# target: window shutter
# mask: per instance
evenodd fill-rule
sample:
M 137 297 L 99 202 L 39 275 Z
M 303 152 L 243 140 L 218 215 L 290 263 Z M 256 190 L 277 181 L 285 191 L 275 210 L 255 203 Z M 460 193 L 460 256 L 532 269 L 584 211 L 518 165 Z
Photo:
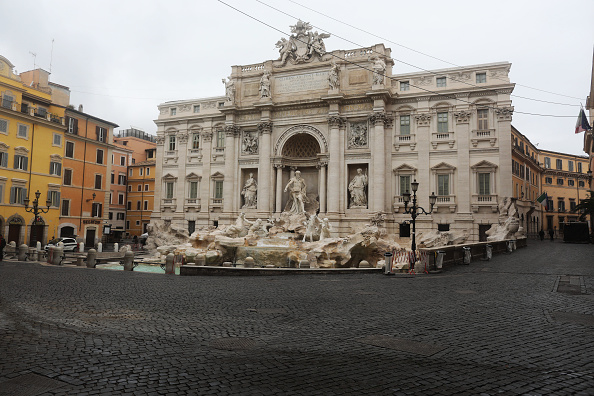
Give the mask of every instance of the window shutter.
M 56 205 L 54 205 L 59 207 L 59 205 L 61 201 L 61 193 L 59 192 L 57 192 L 57 196 Z
M 57 175 L 61 176 L 61 171 L 62 165 L 61 163 L 57 163 Z
M 98 204 L 98 217 L 102 217 L 102 204 L 100 204 L 102 203 Z
M 99 128 L 100 127 L 96 126 L 96 140 L 99 140 Z
M 3 167 L 7 167 L 8 157 L 8 153 L 3 153 L 2 158 L 1 164 L 0 165 Z
M 24 204 L 24 201 L 27 196 L 27 190 L 28 189 L 24 188 L 22 190 L 21 198 L 21 202 L 19 203 Z
M 24 165 L 24 170 L 27 171 L 28 169 L 28 157 L 23 157 Z
M 17 202 L 15 202 L 16 198 L 16 187 L 11 187 L 10 194 L 10 201 L 8 201 L 12 204 Z
M 18 157 L 20 156 L 16 155 L 14 157 L 14 169 L 18 169 Z

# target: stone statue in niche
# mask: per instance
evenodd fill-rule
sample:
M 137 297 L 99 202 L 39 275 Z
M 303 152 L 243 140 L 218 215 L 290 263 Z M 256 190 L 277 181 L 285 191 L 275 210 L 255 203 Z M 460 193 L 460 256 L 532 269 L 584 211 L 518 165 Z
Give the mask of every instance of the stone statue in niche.
M 340 82 L 339 81 L 339 70 L 338 66 L 334 61 L 331 66 L 330 71 L 328 77 L 329 89 L 331 90 L 335 90 L 339 89 Z
M 367 125 L 366 123 L 354 123 L 350 125 L 350 130 L 348 144 L 348 148 L 356 148 L 367 147 L 368 143 L 368 139 L 367 138 L 368 134 Z
M 296 171 L 294 177 L 290 179 L 284 190 L 285 193 L 289 188 L 290 191 L 291 206 L 288 211 L 289 213 L 296 214 L 305 212 L 305 203 L 308 202 L 306 187 L 306 183 L 301 177 L 301 171 Z
M 227 80 L 223 79 L 222 80 L 222 81 L 225 86 L 225 91 L 226 101 L 231 102 L 235 101 L 234 100 L 235 94 L 235 83 L 229 76 Z
M 257 133 L 253 132 L 245 132 L 243 136 L 242 143 L 242 153 L 245 154 L 258 154 L 258 138 Z
M 271 96 L 270 93 L 270 85 L 271 87 L 270 78 L 270 73 L 269 71 L 265 71 L 260 80 L 260 86 L 259 90 L 260 94 L 260 98 L 268 98 Z
M 378 57 L 374 57 L 374 58 L 369 59 L 374 61 L 373 68 L 373 85 L 382 85 L 384 84 L 384 80 L 386 68 L 386 64 L 382 59 Z
M 242 190 L 241 194 L 244 198 L 244 204 L 241 209 L 253 209 L 257 208 L 257 180 L 253 178 L 253 173 L 249 173 L 249 177 L 246 181 Z
M 349 208 L 353 209 L 356 208 L 367 208 L 367 197 L 365 191 L 368 182 L 368 178 L 367 174 L 363 174 L 362 168 L 358 168 L 357 173 L 354 177 L 349 184 L 348 189 L 350 193 L 350 197 Z

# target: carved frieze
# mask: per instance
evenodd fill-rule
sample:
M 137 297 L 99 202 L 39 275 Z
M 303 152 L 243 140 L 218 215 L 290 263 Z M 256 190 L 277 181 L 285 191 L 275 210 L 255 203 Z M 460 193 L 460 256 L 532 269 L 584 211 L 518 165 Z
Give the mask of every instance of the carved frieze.
M 211 142 L 212 140 L 213 132 L 211 131 L 205 131 L 207 132 L 203 132 L 201 135 L 204 142 Z
M 216 102 L 207 102 L 202 104 L 203 108 L 206 109 L 216 108 L 217 106 Z
M 433 77 L 431 76 L 424 76 L 420 77 L 413 79 L 413 84 L 419 86 L 427 86 L 432 84 L 433 82 Z
M 178 141 L 183 144 L 187 143 L 188 139 L 188 133 L 186 132 L 178 132 L 177 137 Z
M 449 78 L 454 81 L 466 81 L 470 80 L 472 76 L 470 72 L 455 72 L 453 73 L 448 74 L 448 75 Z
M 459 111 L 453 113 L 457 124 L 469 123 L 470 122 L 471 112 L 469 111 Z
M 349 123 L 348 138 L 348 149 L 367 148 L 368 146 L 368 126 L 367 122 L 357 122 L 355 123 Z
M 254 131 L 249 132 L 245 131 L 243 133 L 241 144 L 241 150 L 242 154 L 247 155 L 253 155 L 258 154 L 259 142 L 258 137 L 258 133 Z
M 192 107 L 188 104 L 183 104 L 185 105 L 180 105 L 178 108 L 180 112 L 189 112 L 191 108 Z
M 489 73 L 490 77 L 495 78 L 507 78 L 510 70 L 509 67 L 507 68 L 498 69 L 490 70 Z
M 416 120 L 418 126 L 429 126 L 430 124 L 431 118 L 431 114 L 425 113 L 423 114 L 419 114 L 415 116 L 415 120 Z
M 495 112 L 497 115 L 499 121 L 507 121 L 507 120 L 511 121 L 514 109 L 514 108 L 515 107 L 511 106 L 509 107 L 495 108 Z
M 331 116 L 329 117 L 328 118 L 328 122 L 329 126 L 333 127 L 337 127 L 341 128 L 345 126 L 346 124 L 346 118 L 341 116 Z
M 160 114 L 163 115 L 164 115 L 168 114 L 169 108 L 161 108 L 160 110 Z

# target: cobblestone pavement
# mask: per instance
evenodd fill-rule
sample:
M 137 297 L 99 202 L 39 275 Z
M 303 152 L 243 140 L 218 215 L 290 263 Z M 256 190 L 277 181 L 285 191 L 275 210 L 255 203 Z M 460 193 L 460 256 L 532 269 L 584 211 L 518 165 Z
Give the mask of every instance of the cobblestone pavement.
M 451 267 L 441 274 L 408 276 L 360 275 L 253 277 L 186 277 L 81 268 L 48 267 L 35 263 L 0 262 L 0 395 L 120 394 L 139 395 L 365 395 L 509 395 L 594 395 L 594 246 L 530 240 L 529 247 L 485 261 Z

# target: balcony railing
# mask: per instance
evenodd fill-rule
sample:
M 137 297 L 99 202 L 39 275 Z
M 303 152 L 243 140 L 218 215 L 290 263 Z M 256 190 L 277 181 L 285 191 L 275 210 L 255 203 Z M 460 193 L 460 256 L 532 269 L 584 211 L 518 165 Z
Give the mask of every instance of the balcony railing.
M 200 211 L 201 207 L 201 202 L 200 198 L 186 198 L 184 208 L 187 213 L 190 209 L 197 211 Z
M 175 211 L 177 207 L 177 199 L 175 198 L 163 198 L 161 201 L 161 211 L 165 211 L 167 209 L 171 209 L 169 210 Z

